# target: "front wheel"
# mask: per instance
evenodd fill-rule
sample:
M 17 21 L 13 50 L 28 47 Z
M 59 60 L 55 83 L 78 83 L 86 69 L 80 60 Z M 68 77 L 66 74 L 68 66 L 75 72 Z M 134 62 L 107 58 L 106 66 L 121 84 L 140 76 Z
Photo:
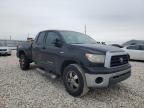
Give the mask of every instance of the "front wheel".
M 26 58 L 25 54 L 21 54 L 20 57 L 20 61 L 19 59 L 20 64 L 20 68 L 23 70 L 28 70 L 30 66 L 30 62 L 29 64 L 27 57 Z
M 81 96 L 85 95 L 88 91 L 88 90 L 84 74 L 80 66 L 76 64 L 71 64 L 65 68 L 63 74 L 63 81 L 66 89 L 69 94 L 75 97 L 80 96 Z

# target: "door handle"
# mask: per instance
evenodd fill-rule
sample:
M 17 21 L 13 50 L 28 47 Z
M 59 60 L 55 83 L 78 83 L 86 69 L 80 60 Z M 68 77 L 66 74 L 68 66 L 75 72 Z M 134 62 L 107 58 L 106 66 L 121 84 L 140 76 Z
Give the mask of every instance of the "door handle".
M 42 47 L 42 49 L 47 49 L 44 47 Z

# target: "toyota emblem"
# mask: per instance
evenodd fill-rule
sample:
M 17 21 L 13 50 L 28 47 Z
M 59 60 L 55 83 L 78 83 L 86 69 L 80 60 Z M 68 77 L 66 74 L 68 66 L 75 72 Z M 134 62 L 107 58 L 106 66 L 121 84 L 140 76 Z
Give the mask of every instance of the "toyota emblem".
M 123 63 L 123 58 L 120 58 L 120 62 Z

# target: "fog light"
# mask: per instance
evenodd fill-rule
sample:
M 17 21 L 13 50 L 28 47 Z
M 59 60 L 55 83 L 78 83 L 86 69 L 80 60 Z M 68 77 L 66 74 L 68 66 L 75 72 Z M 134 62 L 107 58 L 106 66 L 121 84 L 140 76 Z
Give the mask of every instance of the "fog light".
M 97 77 L 95 80 L 96 83 L 99 84 L 103 82 L 103 78 L 101 77 Z

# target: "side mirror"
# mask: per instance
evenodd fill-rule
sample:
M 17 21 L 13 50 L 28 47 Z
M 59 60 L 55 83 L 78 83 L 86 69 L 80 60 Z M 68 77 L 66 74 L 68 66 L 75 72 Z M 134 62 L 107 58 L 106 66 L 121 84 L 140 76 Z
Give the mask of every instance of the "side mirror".
M 56 38 L 54 44 L 56 47 L 61 47 L 62 45 L 62 41 L 60 39 Z

